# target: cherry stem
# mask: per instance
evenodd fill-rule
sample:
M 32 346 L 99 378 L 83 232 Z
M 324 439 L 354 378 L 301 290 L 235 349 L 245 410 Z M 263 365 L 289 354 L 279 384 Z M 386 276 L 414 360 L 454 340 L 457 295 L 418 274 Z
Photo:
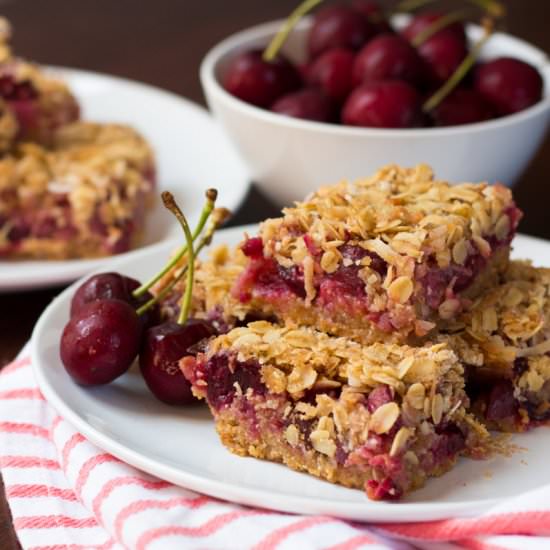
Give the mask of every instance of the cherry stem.
M 305 0 L 290 14 L 264 51 L 263 56 L 264 61 L 270 62 L 274 59 L 287 38 L 289 34 L 301 18 L 318 5 L 324 1 L 322 0 Z
M 424 103 L 423 108 L 424 112 L 430 112 L 435 108 L 450 94 L 466 75 L 475 63 L 481 49 L 490 37 L 492 30 L 490 29 L 486 29 L 485 34 L 473 47 L 471 51 L 444 84 Z
M 189 225 L 185 216 L 177 204 L 173 195 L 169 191 L 164 191 L 161 195 L 164 206 L 173 213 L 183 229 L 187 243 L 187 282 L 185 291 L 181 301 L 180 312 L 177 322 L 182 325 L 187 321 L 191 304 L 192 290 L 194 275 L 194 263 L 195 255 L 193 247 L 193 237 Z
M 460 10 L 444 15 L 432 23 L 424 30 L 416 35 L 412 41 L 413 47 L 418 47 L 438 32 L 456 22 L 462 21 L 466 18 L 467 12 L 464 10 Z
M 437 0 L 404 0 L 399 3 L 396 7 L 391 10 L 393 14 L 397 13 L 410 12 L 414 11 L 424 6 L 432 3 Z
M 214 210 L 208 226 L 195 251 L 195 257 L 202 251 L 204 247 L 209 245 L 216 230 L 226 221 L 230 214 L 229 210 L 223 208 L 219 208 Z M 185 265 L 177 275 L 156 295 L 136 310 L 137 314 L 140 315 L 147 311 L 151 307 L 162 300 L 171 292 L 174 287 L 183 277 L 187 271 L 187 265 Z
M 138 298 L 144 294 L 176 265 L 187 252 L 188 248 L 188 244 L 186 244 L 181 247 L 161 271 L 155 275 L 145 283 L 132 292 L 133 298 Z M 208 189 L 206 192 L 206 203 L 201 212 L 199 222 L 193 234 L 193 242 L 195 241 L 202 231 L 210 215 L 214 208 L 217 197 L 217 191 L 214 189 Z
M 506 14 L 506 10 L 504 6 L 499 2 L 495 0 L 467 0 L 471 3 L 481 8 L 487 12 L 487 14 L 493 17 L 500 18 Z

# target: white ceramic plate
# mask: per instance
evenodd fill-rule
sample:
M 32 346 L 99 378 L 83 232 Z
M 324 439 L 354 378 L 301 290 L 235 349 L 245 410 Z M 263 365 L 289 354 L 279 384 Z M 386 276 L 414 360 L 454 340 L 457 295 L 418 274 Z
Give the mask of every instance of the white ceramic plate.
M 73 91 L 82 106 L 82 118 L 90 121 L 123 123 L 131 125 L 143 134 L 153 146 L 157 162 L 159 191 L 168 190 L 173 192 L 192 224 L 197 220 L 204 201 L 204 192 L 207 187 L 216 187 L 219 192 L 218 204 L 234 211 L 245 196 L 249 183 L 247 172 L 220 128 L 205 109 L 176 95 L 148 85 L 106 75 L 72 69 L 52 68 L 51 71 L 64 79 Z M 0 261 L 0 292 L 43 287 L 72 281 L 111 262 L 111 258 L 88 260 L 50 261 Z M 153 212 L 149 212 L 142 248 L 154 246 L 178 234 L 179 230 L 171 215 L 164 210 L 159 199 Z M 142 252 L 132 251 L 122 255 L 129 259 Z
M 548 459 L 550 451 L 550 429 L 543 428 L 514 437 L 514 442 L 527 450 L 508 458 L 502 457 L 487 461 L 461 460 L 453 470 L 441 478 L 430 480 L 425 488 L 397 503 L 371 502 L 361 491 L 342 488 L 276 464 L 232 455 L 219 442 L 210 416 L 205 406 L 173 408 L 156 401 L 146 388 L 136 367 L 110 385 L 93 389 L 78 387 L 67 375 L 59 359 L 58 344 L 62 329 L 67 320 L 74 285 L 66 290 L 52 302 L 40 319 L 33 334 L 32 351 L 35 374 L 41 389 L 47 399 L 68 422 L 102 449 L 147 472 L 182 486 L 223 499 L 290 512 L 324 514 L 359 520 L 392 521 L 416 521 L 477 514 L 498 501 L 550 482 Z M 141 251 L 109 264 L 109 268 L 143 279 L 152 273 L 152 266 L 160 266 L 170 250 L 170 245 Z M 532 258 L 539 264 L 550 265 L 550 242 L 519 235 L 515 242 L 515 256 Z M 254 232 L 254 226 L 220 231 L 215 241 L 235 244 L 240 241 L 244 230 Z

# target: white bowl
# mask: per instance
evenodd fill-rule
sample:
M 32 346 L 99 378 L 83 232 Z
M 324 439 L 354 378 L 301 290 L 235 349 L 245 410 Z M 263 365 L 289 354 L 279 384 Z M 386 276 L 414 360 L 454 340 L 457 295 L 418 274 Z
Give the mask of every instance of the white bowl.
M 281 115 L 247 104 L 226 92 L 221 84 L 229 63 L 238 52 L 252 48 L 265 47 L 279 28 L 281 20 L 256 26 L 230 36 L 211 49 L 201 64 L 200 77 L 209 107 L 226 131 L 249 168 L 252 177 L 269 197 L 280 205 L 301 199 L 322 184 L 368 176 L 385 164 L 394 163 L 404 166 L 427 163 L 433 167 L 438 177 L 454 182 L 471 181 L 500 181 L 510 186 L 514 184 L 536 152 L 545 135 L 550 115 L 550 66 L 545 53 L 527 43 L 508 34 L 496 33 L 484 47 L 481 57 L 513 56 L 531 63 L 541 71 L 545 82 L 544 97 L 539 103 L 519 113 L 490 121 L 453 127 L 399 130 L 360 128 L 301 120 Z M 307 19 L 300 22 L 284 45 L 283 52 L 296 63 L 305 59 L 305 38 L 311 22 Z M 481 35 L 481 29 L 472 24 L 468 29 L 469 39 L 476 41 Z M 397 18 L 396 25 L 403 24 L 403 19 Z

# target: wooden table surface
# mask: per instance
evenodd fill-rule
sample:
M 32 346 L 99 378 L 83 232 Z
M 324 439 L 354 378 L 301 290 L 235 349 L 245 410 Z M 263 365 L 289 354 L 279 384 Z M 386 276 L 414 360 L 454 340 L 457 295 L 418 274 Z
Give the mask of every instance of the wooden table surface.
M 198 78 L 198 68 L 201 58 L 210 47 L 228 34 L 248 26 L 283 16 L 298 3 L 294 0 L 263 1 L 251 0 L 210 0 L 194 2 L 181 0 L 51 0 L 40 2 L 29 0 L 0 0 L 1 13 L 11 20 L 15 28 L 15 47 L 20 55 L 46 63 L 109 73 L 149 83 L 172 91 L 204 104 Z M 33 326 L 43 309 L 61 289 L 55 288 L 0 296 L 0 367 L 13 358 L 29 337 Z M 523 232 L 550 239 L 550 217 L 547 211 L 550 206 L 550 140 L 548 139 L 515 189 L 516 200 L 527 215 L 520 228 Z M 508 0 L 503 2 L 508 8 L 507 30 L 550 52 L 550 35 L 547 24 L 547 0 L 530 0 L 526 2 Z M 276 213 L 275 208 L 253 187 L 246 201 L 233 220 L 233 224 L 250 223 Z M 19 547 L 13 530 L 0 479 L 0 549 L 7 550 Z

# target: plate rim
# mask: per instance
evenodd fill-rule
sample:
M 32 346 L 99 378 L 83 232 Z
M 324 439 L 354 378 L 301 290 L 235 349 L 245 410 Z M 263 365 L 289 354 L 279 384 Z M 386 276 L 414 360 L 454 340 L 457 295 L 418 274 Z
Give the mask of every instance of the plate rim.
M 46 375 L 47 366 L 42 364 L 40 357 L 41 334 L 58 307 L 82 280 L 81 278 L 58 294 L 43 312 L 35 326 L 31 340 L 31 361 L 34 375 L 41 391 L 49 404 L 56 410 L 58 414 L 91 442 L 101 449 L 112 454 L 132 466 L 149 474 L 194 491 L 240 504 L 305 515 L 320 514 L 352 520 L 365 521 L 375 521 L 379 523 L 434 521 L 452 517 L 472 517 L 507 499 L 503 498 L 489 498 L 446 503 L 437 501 L 423 502 L 385 502 L 365 500 L 367 513 L 357 514 L 357 502 L 336 501 L 324 498 L 313 501 L 311 497 L 270 493 L 269 503 L 265 501 L 266 490 L 240 486 L 233 482 L 207 478 L 160 462 L 117 441 L 113 436 L 90 424 L 68 405 L 49 382 Z M 252 233 L 258 228 L 257 224 L 230 227 L 219 231 L 219 244 L 223 243 L 223 233 L 248 232 Z M 550 242 L 540 238 L 518 234 L 521 241 L 550 246 Z M 124 267 L 127 258 L 118 258 L 108 265 L 109 270 Z M 150 253 L 150 248 L 143 253 Z
M 144 92 L 157 94 L 175 103 L 180 103 L 185 108 L 193 111 L 209 120 L 213 125 L 223 132 L 222 128 L 207 108 L 185 97 L 166 89 L 141 81 L 106 73 L 82 69 L 73 67 L 44 64 L 42 69 L 62 78 L 95 78 L 113 80 L 119 84 L 140 89 Z M 61 265 L 59 270 L 36 276 L 25 275 L 22 280 L 3 280 L 0 276 L 0 294 L 45 289 L 74 282 L 76 275 L 66 273 Z M 114 259 L 131 257 L 145 249 L 154 250 L 172 240 L 174 237 L 166 237 L 156 242 L 127 251 L 117 255 L 98 258 L 87 258 L 68 260 L 60 260 L 64 263 L 73 263 L 74 269 L 79 271 L 78 278 L 89 275 L 97 269 L 104 269 L 96 266 L 98 261 L 104 266 Z M 231 153 L 242 166 L 244 184 L 233 204 L 227 206 L 233 213 L 238 211 L 244 202 L 252 184 L 248 169 L 235 149 L 231 148 Z M 16 264 L 27 267 L 27 271 L 32 272 L 38 262 L 50 262 L 54 264 L 57 260 L 20 260 L 0 259 L 0 266 Z

